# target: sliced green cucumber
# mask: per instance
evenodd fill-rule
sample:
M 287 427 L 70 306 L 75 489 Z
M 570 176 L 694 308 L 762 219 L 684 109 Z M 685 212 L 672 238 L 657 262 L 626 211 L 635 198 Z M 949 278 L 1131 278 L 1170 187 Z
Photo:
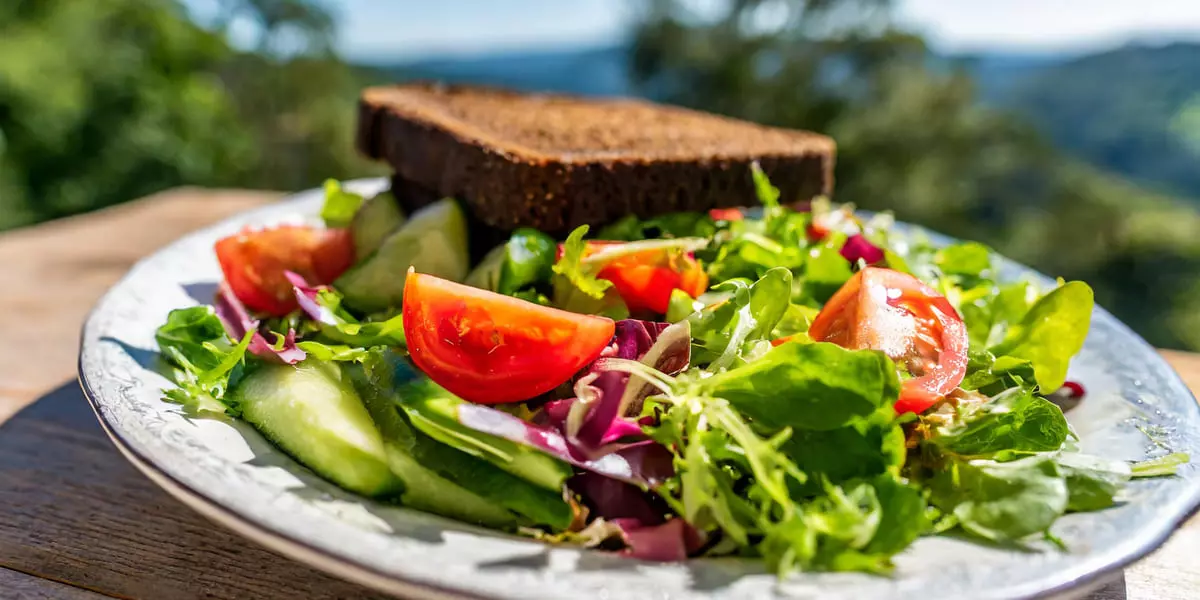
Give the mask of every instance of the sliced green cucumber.
M 469 269 L 466 219 L 460 207 L 451 199 L 445 199 L 419 210 L 399 229 L 388 236 L 373 254 L 341 276 L 333 285 L 343 294 L 348 305 L 364 312 L 378 312 L 401 305 L 407 270 L 412 266 L 419 272 L 455 281 L 463 281 Z
M 533 448 L 469 428 L 458 421 L 458 407 L 465 402 L 427 379 L 419 379 L 403 386 L 397 391 L 401 405 L 414 427 L 435 440 L 482 459 L 524 480 L 551 491 L 561 491 L 566 478 L 572 474 L 572 468 L 564 462 Z
M 242 408 L 243 418 L 289 454 L 321 476 L 346 489 L 368 496 L 384 496 L 399 492 L 403 485 L 389 467 L 381 435 L 350 383 L 344 379 L 338 365 L 309 359 L 295 366 L 279 365 L 263 366 L 249 374 L 233 391 L 234 399 Z
M 356 253 L 356 261 L 361 261 L 375 252 L 390 234 L 399 229 L 405 223 L 405 217 L 397 201 L 390 191 L 385 191 L 367 199 L 355 214 L 350 227 Z
M 397 371 L 410 371 L 395 354 L 371 355 L 361 368 L 351 366 L 352 379 L 364 402 L 383 435 L 392 469 L 405 481 L 406 491 L 401 500 L 406 505 L 466 521 L 498 527 L 519 524 L 514 514 L 521 516 L 520 523 L 547 525 L 557 530 L 568 528 L 573 518 L 573 511 L 563 497 L 561 489 L 554 491 L 545 490 L 503 471 L 492 465 L 430 438 L 414 429 L 400 411 L 393 397 Z

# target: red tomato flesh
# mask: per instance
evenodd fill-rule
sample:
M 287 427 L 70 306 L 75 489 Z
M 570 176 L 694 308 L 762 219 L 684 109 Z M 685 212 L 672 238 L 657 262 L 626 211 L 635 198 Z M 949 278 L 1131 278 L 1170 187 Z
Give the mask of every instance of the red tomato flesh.
M 607 318 L 568 312 L 422 274 L 410 273 L 406 281 L 403 299 L 403 318 L 408 347 L 413 362 L 435 382 L 465 400 L 483 404 L 494 404 L 524 401 L 553 390 L 596 359 L 612 340 L 615 324 Z
M 709 211 L 709 216 L 715 221 L 720 221 L 722 220 L 731 222 L 744 220 L 744 215 L 740 209 L 736 208 L 728 208 L 724 209 L 720 208 L 716 208 Z
M 945 298 L 913 276 L 881 267 L 867 267 L 855 275 L 831 298 L 812 323 L 808 334 L 815 340 L 830 342 L 852 349 L 873 349 L 882 351 L 913 376 L 904 382 L 895 409 L 900 413 L 925 411 L 960 384 L 966 372 L 968 339 L 965 326 L 956 311 Z
M 709 279 L 701 264 L 691 254 L 668 249 L 651 249 L 622 256 L 605 265 L 597 274 L 598 278 L 610 281 L 630 311 L 650 311 L 664 315 L 668 308 L 672 291 L 679 288 L 694 298 L 707 291 Z M 624 243 L 616 241 L 595 240 L 588 241 L 583 256 L 587 257 L 605 248 Z M 557 254 L 560 259 L 563 252 L 561 243 Z
M 217 241 L 215 251 L 224 275 L 236 297 L 251 310 L 273 316 L 282 316 L 298 308 L 292 287 L 284 275 L 285 271 L 295 272 L 314 285 L 330 283 L 354 263 L 353 241 L 348 229 L 325 229 L 302 226 L 287 225 L 263 230 L 248 230 Z

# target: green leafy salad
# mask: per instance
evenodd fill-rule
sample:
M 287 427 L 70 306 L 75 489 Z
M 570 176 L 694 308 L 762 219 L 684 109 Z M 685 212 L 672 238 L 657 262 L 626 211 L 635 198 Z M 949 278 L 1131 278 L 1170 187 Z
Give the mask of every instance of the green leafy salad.
M 352 492 L 500 530 L 662 561 L 724 555 L 758 558 L 782 576 L 795 570 L 891 571 L 893 557 L 920 537 L 952 531 L 990 542 L 1056 541 L 1050 527 L 1065 513 L 1110 508 L 1132 477 L 1169 475 L 1188 457 L 1172 454 L 1138 465 L 1083 454 L 1059 404 L 1082 397 L 1082 385 L 1067 380 L 1068 363 L 1084 344 L 1093 308 L 1092 290 L 1080 281 L 1043 288 L 1032 281 L 999 281 L 995 256 L 977 242 L 937 247 L 919 236 L 898 234 L 887 214 L 861 219 L 851 208 L 822 201 L 788 207 L 758 168 L 753 173 L 762 207 L 624 219 L 596 230 L 581 226 L 561 241 L 537 230 L 519 229 L 494 250 L 470 248 L 467 220 L 458 202 L 444 199 L 406 216 L 389 192 L 366 199 L 329 182 L 322 227 L 290 225 L 241 232 L 215 244 L 224 278 L 212 305 L 174 310 L 156 336 L 178 384 L 165 395 L 193 416 L 242 418 L 318 475 Z

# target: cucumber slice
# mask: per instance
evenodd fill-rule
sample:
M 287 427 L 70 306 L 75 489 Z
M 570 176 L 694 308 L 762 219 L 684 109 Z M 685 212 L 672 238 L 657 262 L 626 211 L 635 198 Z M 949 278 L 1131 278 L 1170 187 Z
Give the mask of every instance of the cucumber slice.
M 241 406 L 244 420 L 250 423 L 282 449 L 319 475 L 348 490 L 375 497 L 397 493 L 404 487 L 389 467 L 381 435 L 349 382 L 344 379 L 338 365 L 310 359 L 298 365 L 268 365 L 253 371 L 233 390 L 233 400 Z
M 562 495 L 539 488 L 491 465 L 438 442 L 413 429 L 404 418 L 391 398 L 377 391 L 362 390 L 364 402 L 384 433 L 385 445 L 393 471 L 405 481 L 406 490 L 400 501 L 405 505 L 465 521 L 496 527 L 509 527 L 520 524 L 543 524 L 558 530 L 567 528 L 573 519 L 573 511 Z
M 415 428 L 437 441 L 484 460 L 511 474 L 550 491 L 560 492 L 566 479 L 572 474 L 572 468 L 567 464 L 536 449 L 466 427 L 458 422 L 457 407 L 464 402 L 428 379 L 419 379 L 403 386 L 397 392 L 401 406 Z
M 390 191 L 385 191 L 367 199 L 355 214 L 350 225 L 351 234 L 356 252 L 356 261 L 361 261 L 375 252 L 390 234 L 399 229 L 405 223 L 405 217 L 397 201 Z
M 395 401 L 396 381 L 420 377 L 396 353 L 376 352 L 369 356 L 361 367 L 353 366 L 347 369 L 365 405 L 382 432 L 393 470 L 405 481 L 406 489 L 401 502 L 423 510 L 496 527 L 517 524 L 541 524 L 560 531 L 570 526 L 575 512 L 564 499 L 561 488 L 554 491 L 545 490 L 499 469 L 495 466 L 440 443 L 414 429 L 399 409 Z M 519 522 L 514 519 L 513 512 L 522 517 Z
M 510 527 L 517 524 L 515 516 L 504 508 L 456 484 L 423 465 L 413 454 L 416 444 L 414 433 L 397 411 L 391 399 L 382 393 L 364 377 L 355 377 L 354 382 L 367 409 L 382 435 L 387 461 L 391 469 L 404 483 L 405 490 L 400 499 L 402 505 L 463 521 L 496 528 Z
M 466 219 L 460 207 L 451 199 L 445 199 L 417 211 L 399 230 L 391 234 L 371 256 L 342 275 L 333 285 L 343 294 L 348 305 L 366 313 L 379 312 L 400 305 L 407 271 L 411 265 L 419 272 L 458 282 L 466 276 L 469 268 Z

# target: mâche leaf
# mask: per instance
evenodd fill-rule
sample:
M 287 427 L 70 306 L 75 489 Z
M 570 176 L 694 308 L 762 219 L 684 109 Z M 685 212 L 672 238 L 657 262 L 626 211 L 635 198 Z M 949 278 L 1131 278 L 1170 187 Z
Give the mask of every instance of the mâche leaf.
M 1002 451 L 1022 453 L 1050 452 L 1059 449 L 1067 438 L 1069 429 L 1066 419 L 1058 406 L 1026 389 L 1012 388 L 984 403 L 970 409 L 951 424 L 940 428 L 929 440 L 944 451 L 970 457 L 989 456 Z
M 1068 486 L 1051 455 L 1036 455 L 1010 462 L 999 462 L 988 460 L 958 461 L 952 459 L 930 483 L 933 503 L 956 519 L 958 526 L 968 533 L 993 541 L 1017 541 L 1034 534 L 1045 532 L 1067 509 L 1069 498 Z
M 755 361 L 744 366 L 700 380 L 695 386 L 705 394 L 726 399 L 740 412 L 752 418 L 758 426 L 776 430 L 784 428 L 826 430 L 842 427 L 896 401 L 900 385 L 893 362 L 880 352 L 868 350 L 848 350 L 831 343 L 785 343 L 773 349 Z
M 973 277 L 977 278 L 986 276 L 991 267 L 991 251 L 985 246 L 976 242 L 964 242 L 940 248 L 934 255 L 934 263 L 944 274 Z
M 1046 393 L 1060 388 L 1065 380 L 1069 361 L 1082 347 L 1088 331 L 1093 307 L 1093 291 L 1083 282 L 1068 282 L 1044 296 L 1035 303 L 1018 323 L 1011 325 L 1003 342 L 989 349 L 996 356 L 1009 356 L 1030 361 L 1037 384 Z

